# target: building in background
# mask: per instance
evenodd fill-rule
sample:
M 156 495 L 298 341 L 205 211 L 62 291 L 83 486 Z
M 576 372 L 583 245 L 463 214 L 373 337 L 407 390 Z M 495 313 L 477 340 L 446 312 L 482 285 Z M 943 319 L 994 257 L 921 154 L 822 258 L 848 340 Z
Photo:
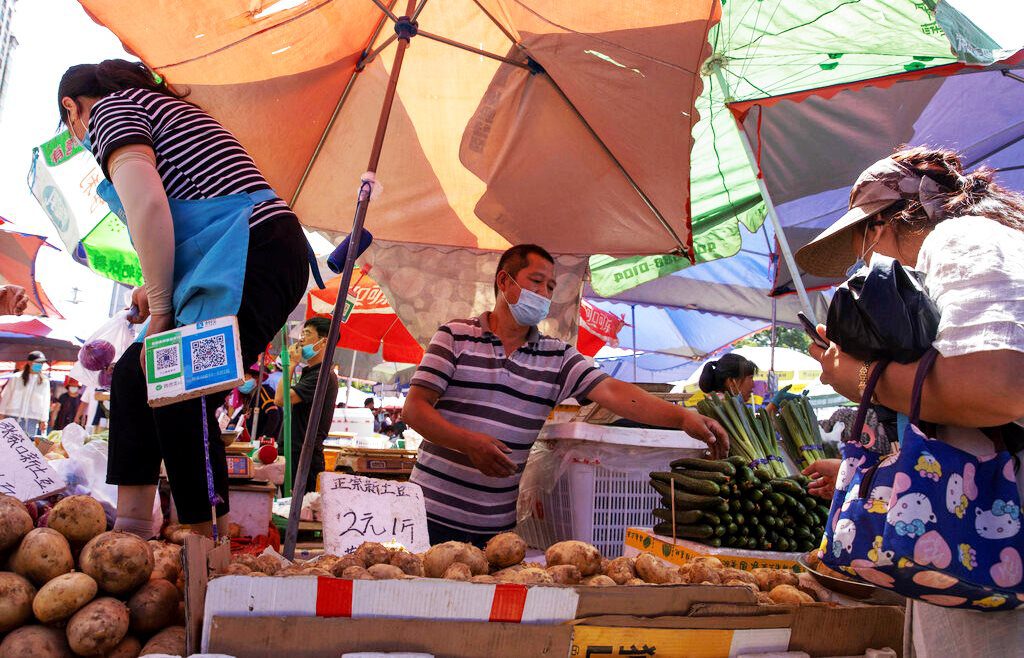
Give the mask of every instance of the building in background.
M 2 114 L 5 100 L 7 84 L 10 73 L 13 53 L 18 44 L 12 32 L 13 17 L 16 0 L 0 0 L 0 112 Z

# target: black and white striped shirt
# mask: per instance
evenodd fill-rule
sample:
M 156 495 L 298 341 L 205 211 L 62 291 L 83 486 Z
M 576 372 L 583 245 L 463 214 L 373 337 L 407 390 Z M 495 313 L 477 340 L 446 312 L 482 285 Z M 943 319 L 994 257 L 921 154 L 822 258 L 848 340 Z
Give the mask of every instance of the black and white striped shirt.
M 525 345 L 507 357 L 500 339 L 489 330 L 488 312 L 475 319 L 452 321 L 438 328 L 410 384 L 441 393 L 435 408 L 444 419 L 461 428 L 481 432 L 501 440 L 512 450 L 508 457 L 520 467 L 515 475 L 507 478 L 488 477 L 475 468 L 466 455 L 424 440 L 420 447 L 417 463 L 410 479 L 423 488 L 428 520 L 462 531 L 492 535 L 515 527 L 519 480 L 533 444 L 554 406 L 569 397 L 584 399 L 607 375 L 591 365 L 575 348 L 558 339 L 544 336 L 532 327 Z
M 233 135 L 203 110 L 181 100 L 152 91 L 140 89 L 127 89 L 102 97 L 92 108 L 88 127 L 94 154 L 105 176 L 109 178 L 108 159 L 119 148 L 133 143 L 151 146 L 155 152 L 157 169 L 169 198 L 188 200 L 202 199 L 271 189 L 252 159 Z M 277 199 L 257 204 L 250 219 L 250 227 L 272 218 L 294 215 L 284 200 Z

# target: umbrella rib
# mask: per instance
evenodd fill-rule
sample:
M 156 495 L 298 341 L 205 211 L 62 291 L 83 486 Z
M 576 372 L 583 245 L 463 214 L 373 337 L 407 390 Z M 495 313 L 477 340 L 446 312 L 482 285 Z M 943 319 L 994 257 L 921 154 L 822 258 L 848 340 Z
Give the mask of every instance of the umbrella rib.
M 622 174 L 633 189 L 647 206 L 655 217 L 677 245 L 682 254 L 689 254 L 689 249 L 651 199 L 641 188 L 625 167 L 600 137 L 594 129 L 553 78 L 545 72 L 545 76 L 554 89 L 579 120 L 597 144 L 605 153 Z
M 516 46 L 522 47 L 511 32 L 489 11 L 481 4 L 480 0 L 473 0 L 473 1 L 485 16 Z
M 393 12 L 389 6 L 385 5 L 382 0 L 371 0 L 388 18 L 397 23 L 399 19 Z M 391 6 L 395 6 L 393 2 Z
M 358 63 L 350 77 L 322 134 L 298 183 L 289 203 L 290 208 L 294 206 L 307 180 L 309 175 L 325 144 L 328 136 L 336 121 L 362 68 Z M 385 17 L 381 16 L 363 51 L 363 56 L 359 63 L 365 65 L 363 61 L 369 54 L 380 34 L 385 22 Z M 374 56 L 382 50 L 383 46 L 373 52 Z M 392 7 L 398 0 L 391 0 Z
M 499 55 L 461 43 L 436 34 L 420 30 L 417 35 L 437 42 L 470 52 L 485 57 L 525 69 L 529 70 L 530 66 L 523 62 L 518 61 Z

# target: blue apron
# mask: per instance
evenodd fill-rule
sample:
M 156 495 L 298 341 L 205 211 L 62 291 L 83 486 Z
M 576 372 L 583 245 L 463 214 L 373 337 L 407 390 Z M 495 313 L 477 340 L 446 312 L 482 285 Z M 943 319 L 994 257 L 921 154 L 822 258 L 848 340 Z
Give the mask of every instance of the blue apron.
M 270 189 L 198 200 L 168 199 L 174 230 L 175 246 L 173 285 L 173 304 L 176 324 L 180 326 L 220 317 L 236 315 L 240 307 L 245 276 L 249 236 L 249 220 L 256 204 L 279 198 Z M 126 215 L 113 185 L 106 178 L 97 186 L 97 193 L 126 224 Z M 312 250 L 307 241 L 307 251 L 314 279 L 320 288 L 324 287 Z M 142 342 L 146 332 L 142 330 L 138 340 Z

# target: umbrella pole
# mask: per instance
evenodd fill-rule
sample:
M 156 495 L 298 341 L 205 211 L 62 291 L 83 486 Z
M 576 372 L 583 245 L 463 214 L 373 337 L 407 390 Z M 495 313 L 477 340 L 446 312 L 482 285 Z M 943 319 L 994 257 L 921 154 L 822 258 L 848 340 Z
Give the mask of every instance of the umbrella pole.
M 635 304 L 631 306 L 631 322 L 633 354 L 633 381 L 635 384 L 638 380 L 638 365 L 637 361 L 638 357 L 637 353 L 636 332 Z
M 310 410 L 309 419 L 303 442 L 293 489 L 289 517 L 284 546 L 284 556 L 290 560 L 294 557 L 302 502 L 314 452 L 316 448 L 316 434 L 326 397 L 328 368 L 321 367 Z M 370 199 L 371 185 L 364 181 L 360 188 L 352 227 L 349 237 L 349 245 L 339 287 L 323 357 L 323 364 L 333 364 L 335 350 L 339 337 L 342 311 L 350 284 L 357 254 L 362 237 L 364 223 Z M 410 40 L 416 33 L 416 24 L 403 16 L 396 23 L 395 29 L 399 40 L 368 163 L 367 173 L 376 173 L 403 62 Z M 412 15 L 416 5 L 415 0 L 409 0 L 407 16 Z
M 288 350 L 287 322 L 281 329 L 281 349 L 280 356 L 282 364 L 283 375 L 278 386 L 283 387 L 283 401 L 281 435 L 284 454 L 286 463 L 283 493 L 285 497 L 291 496 L 293 483 L 292 472 L 292 448 L 291 424 L 292 410 L 290 386 L 290 356 Z

